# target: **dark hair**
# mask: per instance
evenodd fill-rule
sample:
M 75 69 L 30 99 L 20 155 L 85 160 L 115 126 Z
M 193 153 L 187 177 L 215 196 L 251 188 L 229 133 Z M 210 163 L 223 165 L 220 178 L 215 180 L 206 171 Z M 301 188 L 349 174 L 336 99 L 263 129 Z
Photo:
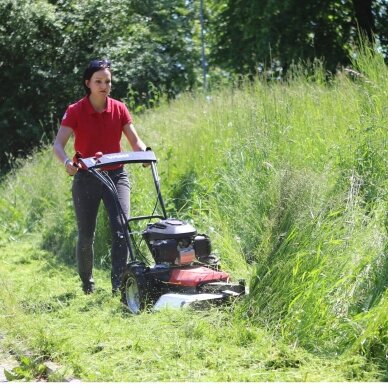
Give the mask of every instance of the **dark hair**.
M 90 80 L 93 74 L 98 71 L 102 69 L 110 69 L 111 65 L 110 61 L 105 59 L 101 60 L 92 60 L 89 64 L 87 68 L 85 69 L 83 77 L 83 85 L 88 96 L 91 92 L 89 87 L 87 87 L 85 82 L 86 80 Z

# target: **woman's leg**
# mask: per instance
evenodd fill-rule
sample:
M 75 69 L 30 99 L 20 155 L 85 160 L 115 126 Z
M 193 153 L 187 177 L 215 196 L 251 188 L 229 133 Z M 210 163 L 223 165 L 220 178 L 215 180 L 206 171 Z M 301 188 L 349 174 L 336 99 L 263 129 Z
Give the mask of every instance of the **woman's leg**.
M 121 284 L 121 278 L 127 262 L 128 256 L 128 247 L 123 232 L 123 226 L 112 195 L 111 192 L 104 187 L 103 194 L 103 200 L 109 216 L 112 235 L 112 245 L 111 249 L 112 261 L 111 279 L 113 292 L 117 291 Z M 108 173 L 117 188 L 119 203 L 127 219 L 129 215 L 130 199 L 130 186 L 128 176 L 123 168 L 117 170 L 111 171 Z M 128 226 L 124 225 L 124 229 Z
M 78 228 L 78 236 L 76 248 L 76 257 L 78 265 L 78 271 L 83 284 L 82 287 L 85 293 L 93 292 L 94 288 L 93 271 L 93 263 L 94 255 L 93 246 L 98 210 L 102 194 L 102 190 L 101 183 L 94 178 L 91 174 L 85 171 L 79 171 L 74 177 L 72 191 L 75 210 Z

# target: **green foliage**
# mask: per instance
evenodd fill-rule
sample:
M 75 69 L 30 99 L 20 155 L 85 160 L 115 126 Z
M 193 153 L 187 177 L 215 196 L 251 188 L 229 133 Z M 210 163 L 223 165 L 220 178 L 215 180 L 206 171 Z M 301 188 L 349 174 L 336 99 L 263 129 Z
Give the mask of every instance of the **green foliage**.
M 47 367 L 41 362 L 37 359 L 35 360 L 27 356 L 23 356 L 20 360 L 20 365 L 16 367 L 9 371 L 4 369 L 4 374 L 8 381 L 22 380 L 25 381 L 34 381 L 43 379 L 46 377 Z
M 211 50 L 210 55 L 215 66 L 220 66 L 230 71 L 236 71 L 240 74 L 257 74 L 265 64 L 268 69 L 278 60 L 285 71 L 294 63 L 312 61 L 316 59 L 324 60 L 326 65 L 327 69 L 334 72 L 338 65 L 345 65 L 349 63 L 348 57 L 357 38 L 357 33 L 360 29 L 363 34 L 372 38 L 372 30 L 377 37 L 381 37 L 380 42 L 386 50 L 386 28 L 381 21 L 386 12 L 386 6 L 385 2 L 340 1 L 333 0 L 327 1 L 311 1 L 289 0 L 285 1 L 271 0 L 237 0 L 232 1 L 211 1 L 212 16 L 210 20 L 211 29 Z
M 0 52 L 3 87 L 0 93 L 0 163 L 2 172 L 9 170 L 15 158 L 31 153 L 33 148 L 52 139 L 67 105 L 80 98 L 83 93 L 81 82 L 83 70 L 91 58 L 106 57 L 111 58 L 114 84 L 112 96 L 124 101 L 135 114 L 179 96 L 182 92 L 195 90 L 202 86 L 200 63 L 201 33 L 205 35 L 205 52 L 210 61 L 209 84 L 212 90 L 222 85 L 241 81 L 241 75 L 264 74 L 271 80 L 283 77 L 284 73 L 301 61 L 306 64 L 314 64 L 317 58 L 325 60 L 325 68 L 333 72 L 339 65 L 349 64 L 348 55 L 357 41 L 357 22 L 361 32 L 371 40 L 374 31 L 377 46 L 385 54 L 387 49 L 386 6 L 385 1 L 294 1 L 260 0 L 214 1 L 204 2 L 205 29 L 201 32 L 199 23 L 199 3 L 192 0 L 103 1 L 47 0 L 32 1 L 0 0 L 0 16 L 3 21 L 0 31 Z M 364 12 L 357 12 L 362 5 L 366 5 Z
M 31 2 L 26 0 L 0 0 L 0 16 L 4 21 L 0 30 L 0 55 L 3 59 L 0 63 L 3 85 L 0 95 L 0 162 L 3 170 L 9 168 L 13 158 L 28 153 L 43 140 L 52 138 L 67 105 L 83 96 L 82 77 L 84 69 L 91 59 L 106 57 L 111 58 L 114 83 L 112 96 L 126 101 L 133 110 L 153 106 L 165 98 L 172 98 L 181 92 L 192 88 L 196 81 L 195 65 L 198 55 L 196 50 L 192 50 L 192 28 L 194 20 L 191 10 L 183 0 L 165 2 L 157 1 L 148 2 L 147 7 L 137 1 L 87 1 L 59 0 L 54 2 L 42 1 Z
M 196 79 L 195 68 L 198 57 L 197 52 L 192 50 L 192 28 L 194 20 L 193 11 L 184 0 L 164 1 L 150 0 L 141 2 L 135 1 L 131 2 L 131 12 L 135 15 L 125 34 L 121 35 L 116 44 L 108 48 L 108 55 L 114 60 L 118 75 L 115 89 L 120 90 L 119 95 L 124 97 L 132 109 L 141 106 L 153 107 L 163 95 L 169 99 L 174 97 L 181 92 L 192 88 Z
M 56 69 L 51 66 L 56 63 L 60 41 L 60 26 L 55 17 L 54 7 L 43 1 L 33 2 L 27 1 L 1 0 L 0 5 L 0 16 L 3 21 L 0 30 L 0 54 L 2 58 L 0 65 L 3 86 L 0 92 L 0 162 L 2 166 L 8 161 L 5 152 L 12 153 L 31 152 L 30 146 L 38 145 L 44 134 L 43 126 L 47 126 L 46 133 L 50 133 L 52 127 L 57 124 L 50 113 L 54 99 L 52 97 L 55 86 Z

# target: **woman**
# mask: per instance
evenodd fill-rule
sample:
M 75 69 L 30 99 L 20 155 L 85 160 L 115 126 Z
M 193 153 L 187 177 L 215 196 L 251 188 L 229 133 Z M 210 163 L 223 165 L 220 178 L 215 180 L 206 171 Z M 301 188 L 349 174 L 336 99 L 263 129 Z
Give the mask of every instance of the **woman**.
M 112 79 L 109 60 L 92 60 L 84 73 L 83 82 L 86 92 L 86 96 L 68 107 L 63 118 L 54 143 L 53 151 L 70 176 L 74 176 L 72 188 L 72 193 L 78 228 L 78 237 L 76 251 L 76 255 L 83 291 L 87 294 L 94 292 L 93 267 L 93 245 L 99 204 L 102 200 L 108 212 L 112 235 L 112 247 L 111 251 L 112 261 L 111 277 L 113 294 L 117 294 L 120 286 L 121 276 L 127 261 L 128 251 L 122 231 L 119 217 L 111 193 L 95 177 L 86 171 L 79 168 L 66 154 L 65 147 L 70 137 L 74 134 L 74 150 L 84 157 L 92 157 L 98 152 L 106 153 L 121 152 L 120 141 L 123 132 L 133 151 L 143 151 L 147 148 L 138 135 L 132 123 L 132 118 L 124 104 L 109 97 Z M 128 177 L 122 165 L 117 165 L 106 169 L 108 174 L 115 184 L 118 192 L 120 204 L 125 214 L 129 214 L 129 205 L 130 187 Z

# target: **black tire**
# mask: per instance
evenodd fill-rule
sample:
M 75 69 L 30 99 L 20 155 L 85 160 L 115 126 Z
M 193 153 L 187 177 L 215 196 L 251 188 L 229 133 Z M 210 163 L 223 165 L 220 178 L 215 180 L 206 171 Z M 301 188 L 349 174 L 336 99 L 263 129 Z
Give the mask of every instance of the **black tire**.
M 146 268 L 144 263 L 129 265 L 123 275 L 121 291 L 121 299 L 126 308 L 133 314 L 138 314 L 146 309 L 150 305 L 154 303 L 157 296 L 154 288 L 155 288 L 150 279 L 146 278 Z

